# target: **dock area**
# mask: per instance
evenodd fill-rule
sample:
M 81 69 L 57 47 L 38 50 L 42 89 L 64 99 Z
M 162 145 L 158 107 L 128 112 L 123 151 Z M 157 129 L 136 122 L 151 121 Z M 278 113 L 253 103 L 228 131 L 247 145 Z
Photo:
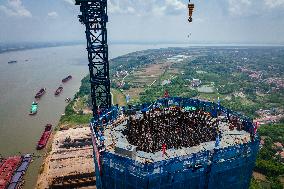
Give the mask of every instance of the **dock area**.
M 63 130 L 55 132 L 54 138 L 52 144 L 51 150 L 46 158 L 42 167 L 41 173 L 38 179 L 37 188 L 95 188 L 95 173 L 93 159 L 93 152 L 92 147 L 91 132 L 89 127 L 81 127 L 77 128 L 71 128 L 67 130 Z

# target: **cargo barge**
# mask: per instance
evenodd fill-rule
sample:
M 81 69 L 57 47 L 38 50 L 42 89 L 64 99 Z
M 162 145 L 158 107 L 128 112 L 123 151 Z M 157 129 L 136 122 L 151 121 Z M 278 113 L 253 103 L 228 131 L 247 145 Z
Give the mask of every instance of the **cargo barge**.
M 38 107 L 38 103 L 37 102 L 33 102 L 31 106 L 30 112 L 29 115 L 33 115 L 37 114 Z
M 36 99 L 40 99 L 45 93 L 46 92 L 46 88 L 42 88 L 36 93 L 35 97 Z
M 73 78 L 72 77 L 71 75 L 67 76 L 66 78 L 62 79 L 62 82 L 65 83 Z
M 63 87 L 61 86 L 59 86 L 55 92 L 54 95 L 56 96 L 61 95 L 59 94 L 63 91 Z
M 39 141 L 38 142 L 37 146 L 37 150 L 39 150 L 43 149 L 46 145 L 48 141 L 52 131 L 52 126 L 51 124 L 47 124 L 45 127 L 45 128 L 44 132 L 43 132 L 41 137 Z
M 27 155 L 21 156 L 17 156 L 11 157 L 4 159 L 0 162 L 0 189 L 10 189 L 21 188 L 23 178 L 25 173 L 28 168 L 28 167 L 32 160 L 32 155 L 28 154 Z

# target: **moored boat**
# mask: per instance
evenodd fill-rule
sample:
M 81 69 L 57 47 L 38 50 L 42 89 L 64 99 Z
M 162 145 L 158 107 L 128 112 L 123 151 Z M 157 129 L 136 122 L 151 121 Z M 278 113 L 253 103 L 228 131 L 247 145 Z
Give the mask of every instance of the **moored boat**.
M 37 113 L 38 107 L 38 103 L 37 102 L 33 102 L 31 106 L 31 107 L 29 115 L 35 115 Z
M 21 156 L 7 157 L 9 158 L 3 159 L 2 164 L 0 164 L 0 189 L 4 188 L 7 189 L 21 188 L 22 180 L 30 163 L 32 159 L 32 155 L 28 154 L 27 155 Z
M 14 61 L 9 61 L 8 64 L 18 63 L 16 62 L 18 61 L 12 60 Z
M 63 88 L 62 86 L 59 86 L 55 92 L 55 96 L 57 96 L 62 92 Z
M 14 173 L 20 164 L 22 159 L 21 158 L 20 156 L 16 156 L 14 157 L 10 157 L 6 159 L 4 159 L 0 167 L 0 188 L 3 189 L 8 187 L 9 183 L 10 182 L 12 178 Z
M 65 101 L 67 103 L 69 103 L 71 100 L 71 98 L 66 98 Z
M 47 124 L 45 127 L 45 128 L 44 132 L 43 132 L 41 137 L 39 141 L 38 142 L 37 146 L 37 150 L 39 150 L 43 149 L 46 145 L 51 134 L 52 130 L 52 126 L 51 124 Z
M 63 84 L 64 83 L 70 80 L 71 78 L 72 80 L 72 76 L 70 75 L 66 77 L 67 78 L 62 79 Z
M 35 98 L 37 99 L 41 98 L 45 93 L 46 92 L 46 88 L 42 88 L 36 93 Z

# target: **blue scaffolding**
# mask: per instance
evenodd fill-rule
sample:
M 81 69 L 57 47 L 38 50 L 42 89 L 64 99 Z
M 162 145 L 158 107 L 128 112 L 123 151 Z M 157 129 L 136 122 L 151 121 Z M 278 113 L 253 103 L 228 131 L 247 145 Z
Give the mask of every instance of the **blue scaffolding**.
M 251 134 L 252 140 L 248 143 L 235 145 L 225 148 L 216 148 L 210 151 L 201 151 L 197 153 L 152 163 L 141 163 L 127 157 L 123 157 L 108 151 L 100 151 L 99 142 L 100 144 L 100 130 L 105 123 L 116 120 L 120 110 L 119 107 L 115 106 L 103 112 L 99 118 L 92 120 L 90 125 L 93 133 L 94 161 L 95 163 L 97 188 L 100 189 L 195 189 L 204 188 L 213 189 L 218 188 L 227 189 L 247 189 L 249 185 L 259 146 L 259 138 L 254 132 L 254 126 L 252 120 L 239 113 L 230 110 L 222 106 L 218 103 L 206 102 L 195 99 L 174 97 L 176 98 L 165 98 L 159 99 L 155 102 L 131 107 L 132 111 L 144 111 L 160 106 L 166 107 L 173 106 L 185 107 L 190 106 L 210 113 L 214 118 L 220 113 L 228 117 L 233 116 L 238 117 L 242 122 L 245 130 Z

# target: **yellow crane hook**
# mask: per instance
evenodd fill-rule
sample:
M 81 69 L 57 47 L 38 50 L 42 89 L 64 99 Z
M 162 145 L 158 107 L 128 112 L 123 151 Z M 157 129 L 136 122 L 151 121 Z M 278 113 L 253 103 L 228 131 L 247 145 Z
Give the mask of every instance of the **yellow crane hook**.
M 193 21 L 192 16 L 194 9 L 194 4 L 189 2 L 191 1 L 189 0 L 188 8 L 189 12 L 189 16 L 188 21 L 191 23 Z

